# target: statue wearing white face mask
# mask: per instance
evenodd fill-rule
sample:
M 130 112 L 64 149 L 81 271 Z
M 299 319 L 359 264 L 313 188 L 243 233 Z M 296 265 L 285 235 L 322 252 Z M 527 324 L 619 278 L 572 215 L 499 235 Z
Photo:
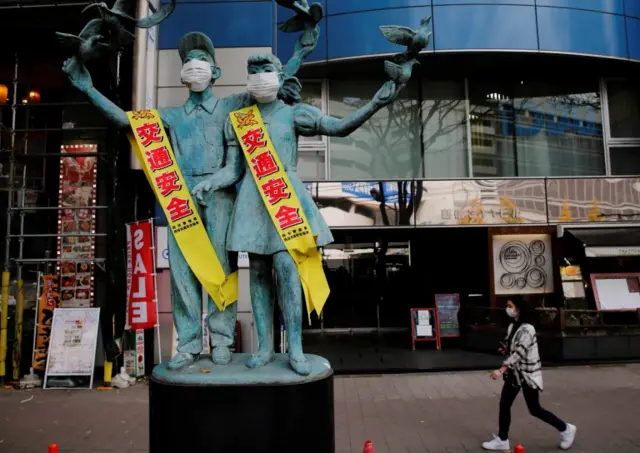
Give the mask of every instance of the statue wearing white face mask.
M 247 92 L 259 103 L 268 103 L 272 102 L 276 99 L 281 86 L 280 73 L 272 72 L 267 72 L 263 73 L 255 73 L 248 76 Z
M 181 81 L 188 87 L 190 91 L 199 93 L 204 91 L 212 85 L 212 76 L 213 74 L 210 62 L 196 59 L 191 59 L 183 65 L 181 72 Z

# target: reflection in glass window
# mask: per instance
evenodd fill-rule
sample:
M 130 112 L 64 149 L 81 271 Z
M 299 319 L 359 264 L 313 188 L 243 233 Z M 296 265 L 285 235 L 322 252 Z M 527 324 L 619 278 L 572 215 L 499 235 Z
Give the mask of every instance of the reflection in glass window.
M 639 80 L 610 80 L 606 82 L 609 108 L 610 133 L 612 138 L 640 138 L 640 89 L 638 86 Z
M 334 137 L 330 138 L 331 156 L 331 178 L 336 180 L 420 177 L 420 112 L 417 85 L 412 83 L 403 90 L 396 102 L 382 109 L 357 130 L 347 137 Z M 329 114 L 334 117 L 343 118 L 368 103 L 382 85 L 384 81 L 342 80 L 333 80 L 329 90 Z
M 464 81 L 432 81 L 424 80 L 422 88 L 422 145 L 424 168 L 424 176 L 428 178 L 452 178 L 468 176 L 467 132 Z
M 603 175 L 605 171 L 601 113 L 601 102 L 597 81 L 576 80 L 557 82 L 521 81 L 494 81 L 470 80 L 470 90 L 473 175 L 477 177 L 500 176 L 572 176 Z

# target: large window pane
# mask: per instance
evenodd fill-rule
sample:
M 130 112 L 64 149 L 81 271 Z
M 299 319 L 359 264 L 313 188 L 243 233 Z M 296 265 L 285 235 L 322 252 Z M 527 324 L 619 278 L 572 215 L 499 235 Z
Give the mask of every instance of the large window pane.
M 640 175 L 640 147 L 636 146 L 632 147 L 610 147 L 611 175 Z
M 612 138 L 640 138 L 640 90 L 638 86 L 639 80 L 611 80 L 607 82 L 607 90 L 609 109 L 609 119 L 611 135 Z
M 322 180 L 326 179 L 325 170 L 325 151 L 299 151 L 298 155 L 297 172 L 300 179 L 304 181 L 315 180 Z
M 432 81 L 424 80 L 422 87 L 422 144 L 424 171 L 424 176 L 428 178 L 452 178 L 468 176 L 468 161 L 465 98 L 464 81 Z
M 330 150 L 331 178 L 335 180 L 393 178 L 408 178 L 420 176 L 420 113 L 416 84 L 410 84 L 393 104 L 380 110 L 360 128 L 349 136 L 344 138 L 334 137 L 330 138 Z M 331 81 L 329 93 L 329 112 L 331 116 L 342 118 L 366 105 L 382 85 L 384 81 L 346 80 Z
M 472 143 L 474 176 L 583 176 L 604 174 L 604 159 L 601 114 L 601 104 L 597 80 L 587 81 L 578 80 L 549 82 L 535 81 L 472 81 L 470 88 Z

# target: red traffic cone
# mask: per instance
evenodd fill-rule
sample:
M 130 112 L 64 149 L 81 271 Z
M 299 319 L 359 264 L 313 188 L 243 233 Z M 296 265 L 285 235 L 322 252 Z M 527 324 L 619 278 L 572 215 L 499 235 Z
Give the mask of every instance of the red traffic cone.
M 513 452 L 514 453 L 525 453 L 525 450 L 523 446 L 519 444 L 518 444 L 514 447 Z
M 363 453 L 374 453 L 374 450 L 373 445 L 371 441 L 366 441 L 364 444 L 364 446 Z
M 57 444 L 53 443 L 48 448 L 48 453 L 59 453 L 59 450 Z

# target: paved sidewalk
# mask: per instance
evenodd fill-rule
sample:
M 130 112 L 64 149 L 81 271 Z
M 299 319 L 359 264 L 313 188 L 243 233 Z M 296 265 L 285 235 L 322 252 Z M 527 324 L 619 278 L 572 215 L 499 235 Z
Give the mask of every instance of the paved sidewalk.
M 373 440 L 376 453 L 450 453 L 481 452 L 480 444 L 496 430 L 498 400 L 501 383 L 490 380 L 486 372 L 337 377 L 335 383 L 336 453 L 361 453 L 364 441 Z M 87 453 L 96 452 L 105 453 L 148 452 L 148 390 L 145 384 L 121 391 L 18 391 L 0 390 L 0 453 L 45 453 L 50 442 L 58 442 L 61 452 Z M 640 365 L 602 367 L 571 367 L 544 370 L 546 390 L 541 398 L 543 406 L 580 427 L 573 452 L 614 453 L 640 452 Z M 523 399 L 519 397 L 514 406 L 512 440 L 524 444 L 527 453 L 558 451 L 558 435 L 554 430 L 528 415 Z

